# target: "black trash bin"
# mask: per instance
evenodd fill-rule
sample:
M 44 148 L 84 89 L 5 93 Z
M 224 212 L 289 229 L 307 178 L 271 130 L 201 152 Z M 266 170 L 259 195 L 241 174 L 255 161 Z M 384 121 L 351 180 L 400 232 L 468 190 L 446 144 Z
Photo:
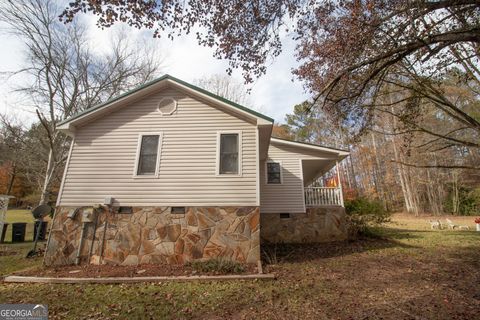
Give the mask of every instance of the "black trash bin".
M 0 243 L 4 243 L 5 236 L 8 228 L 9 223 L 8 225 L 8 223 L 4 223 L 3 228 L 2 237 L 1 235 Z
M 25 240 L 26 227 L 27 223 L 12 223 L 12 242 L 24 242 Z
M 40 231 L 38 239 L 40 241 L 44 241 L 46 238 L 46 234 L 48 222 L 46 221 L 37 221 L 39 220 L 35 221 L 34 230 L 34 235 L 33 240 L 37 239 L 36 238 L 38 227 L 39 223 L 41 223 Z

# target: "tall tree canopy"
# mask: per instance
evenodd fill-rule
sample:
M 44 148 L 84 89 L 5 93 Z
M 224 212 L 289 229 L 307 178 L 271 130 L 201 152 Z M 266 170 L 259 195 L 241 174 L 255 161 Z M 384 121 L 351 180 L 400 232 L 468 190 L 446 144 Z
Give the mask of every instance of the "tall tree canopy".
M 439 136 L 451 141 L 451 130 L 458 130 L 456 125 L 446 132 L 425 130 L 418 120 L 419 100 L 427 99 L 447 117 L 451 117 L 468 129 L 480 133 L 480 120 L 477 107 L 475 112 L 468 111 L 447 98 L 438 83 L 451 68 L 459 67 L 465 71 L 464 83 L 478 85 L 480 78 L 478 66 L 480 35 L 480 3 L 475 0 L 273 0 L 254 1 L 234 0 L 218 1 L 214 0 L 168 1 L 74 0 L 60 17 L 65 21 L 71 21 L 78 12 L 91 12 L 98 16 L 97 24 L 101 27 L 108 27 L 118 22 L 125 22 L 134 27 L 152 29 L 155 36 L 174 37 L 182 33 L 196 32 L 199 44 L 215 48 L 216 57 L 229 60 L 230 68 L 241 68 L 246 81 L 251 82 L 266 71 L 269 61 L 282 51 L 282 31 L 296 40 L 296 55 L 301 65 L 292 72 L 305 82 L 305 88 L 313 94 L 315 103 L 348 123 L 353 133 L 360 134 L 373 123 L 372 118 L 379 112 L 378 105 L 385 105 L 387 99 L 400 106 L 400 110 L 389 111 L 409 125 L 411 129 L 429 131 L 435 140 Z M 455 143 L 478 148 L 478 144 L 469 139 L 452 138 Z M 402 94 L 391 97 L 391 93 L 403 90 Z
M 294 107 L 292 114 L 287 114 L 280 133 L 284 136 L 293 137 L 297 140 L 350 149 L 350 156 L 339 165 L 346 198 L 358 196 L 377 199 L 383 203 L 384 207 L 394 211 L 405 211 L 413 213 L 427 212 L 437 214 L 445 213 L 462 214 L 476 214 L 480 208 L 480 149 L 456 145 L 455 139 L 467 139 L 478 143 L 480 137 L 467 130 L 451 129 L 459 123 L 453 123 L 451 118 L 445 117 L 434 108 L 431 101 L 419 98 L 416 102 L 421 110 L 421 125 L 425 130 L 452 131 L 448 139 L 435 139 L 421 130 L 408 127 L 411 117 L 402 122 L 388 112 L 381 112 L 372 119 L 373 123 L 371 130 L 357 139 L 354 144 L 348 135 L 344 134 L 347 128 L 338 123 L 326 113 L 314 109 L 307 113 L 303 111 L 310 106 L 311 102 L 305 102 Z M 467 109 L 477 107 L 471 90 L 457 81 L 462 74 L 452 73 L 437 86 L 443 89 L 446 97 Z M 386 111 L 399 109 L 387 104 L 378 106 Z M 401 97 L 402 93 L 397 92 L 391 95 Z

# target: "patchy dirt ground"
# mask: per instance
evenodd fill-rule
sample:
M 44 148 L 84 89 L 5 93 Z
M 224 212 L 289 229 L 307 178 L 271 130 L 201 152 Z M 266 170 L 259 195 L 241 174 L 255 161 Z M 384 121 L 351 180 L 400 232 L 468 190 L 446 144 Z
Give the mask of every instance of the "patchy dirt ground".
M 15 251 L 8 250 L 6 251 L 0 251 L 0 257 L 3 256 L 11 256 L 18 255 L 19 253 Z
M 363 240 L 348 244 L 334 244 L 328 247 L 303 247 L 301 251 L 293 247 L 288 250 L 291 252 L 281 264 L 267 266 L 267 271 L 276 273 L 282 288 L 290 286 L 292 292 L 301 291 L 307 307 L 305 311 L 307 318 L 328 319 L 475 319 L 480 311 L 480 289 L 478 285 L 480 278 L 480 256 L 477 252 L 480 248 L 466 248 L 456 251 L 440 247 L 434 252 L 425 252 L 421 248 L 401 244 L 395 241 L 384 239 Z M 302 264 L 302 272 L 295 271 L 298 263 Z
M 200 272 L 190 265 L 146 264 L 138 266 L 122 266 L 106 265 L 60 266 L 62 267 L 39 268 L 12 273 L 15 275 L 32 276 L 57 277 L 81 278 L 92 277 L 134 277 L 157 276 L 213 275 L 226 274 L 231 274 L 231 273 L 219 271 L 205 272 Z M 236 274 L 258 273 L 256 266 L 252 265 L 241 265 L 245 268 L 243 272 L 236 272 Z
M 378 238 L 346 243 L 336 243 L 301 246 L 279 246 L 265 247 L 266 270 L 278 274 L 278 280 L 255 281 L 191 282 L 187 283 L 167 282 L 152 284 L 102 285 L 0 284 L 0 301 L 11 303 L 48 303 L 51 319 L 277 319 L 477 319 L 480 312 L 480 232 L 466 231 L 431 230 L 426 217 L 395 216 L 393 223 L 377 230 Z M 12 256 L 0 257 L 0 271 L 4 261 Z

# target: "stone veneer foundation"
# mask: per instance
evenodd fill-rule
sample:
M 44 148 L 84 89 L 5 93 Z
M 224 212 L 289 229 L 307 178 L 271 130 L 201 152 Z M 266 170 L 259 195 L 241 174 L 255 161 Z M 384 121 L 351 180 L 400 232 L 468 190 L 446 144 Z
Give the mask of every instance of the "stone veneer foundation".
M 171 213 L 171 207 L 133 207 L 133 213 L 108 213 L 102 209 L 95 210 L 91 207 L 59 207 L 56 212 L 50 234 L 44 260 L 46 266 L 75 264 L 83 226 L 82 221 L 84 216 L 93 221 L 86 224 L 81 251 L 81 263 L 87 263 L 91 247 L 90 263 L 96 264 L 101 263 L 127 265 L 133 265 L 149 263 L 163 263 L 180 264 L 197 259 L 208 259 L 220 257 L 246 263 L 256 263 L 260 258 L 260 246 L 259 242 L 260 232 L 260 213 L 258 207 L 186 207 L 185 214 Z M 73 219 L 67 216 L 77 210 Z M 103 257 L 100 257 L 102 242 L 103 240 Z M 94 225 L 97 214 L 98 217 L 96 231 Z
M 267 242 L 274 243 L 307 243 L 324 242 L 346 240 L 347 236 L 345 211 L 344 207 L 334 206 L 329 207 L 321 207 L 307 208 L 306 213 L 291 213 L 289 218 L 280 218 L 280 213 L 261 213 L 261 238 Z

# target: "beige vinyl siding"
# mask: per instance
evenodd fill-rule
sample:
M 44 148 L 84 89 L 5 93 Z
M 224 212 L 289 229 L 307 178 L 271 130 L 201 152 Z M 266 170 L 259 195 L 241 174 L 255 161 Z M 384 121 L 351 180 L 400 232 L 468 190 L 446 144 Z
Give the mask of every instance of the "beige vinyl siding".
M 292 148 L 281 146 L 271 142 L 268 153 L 268 159 L 262 162 L 260 166 L 261 194 L 261 212 L 270 213 L 289 213 L 304 212 L 303 187 L 302 175 L 300 159 L 302 155 L 293 151 Z M 267 184 L 266 169 L 265 163 L 269 161 L 280 161 L 282 173 L 282 184 Z
M 194 99 L 177 90 L 165 89 L 160 92 L 145 98 L 77 129 L 75 133 L 75 140 L 65 178 L 59 204 L 64 206 L 87 205 L 103 202 L 105 197 L 112 196 L 119 205 L 144 206 L 195 206 L 257 205 L 256 174 L 256 125 L 238 117 Z M 218 131 L 242 131 L 242 151 L 241 176 L 216 176 L 216 159 L 217 135 Z M 162 133 L 160 161 L 158 177 L 134 177 L 135 162 L 139 133 Z M 172 115 L 162 116 L 156 109 L 160 100 L 168 95 L 178 100 L 177 111 Z
M 268 158 L 260 164 L 260 170 L 261 212 L 269 213 L 292 213 L 305 212 L 304 204 L 303 185 L 303 177 L 301 159 L 324 159 L 331 158 L 331 155 L 299 146 L 300 147 L 289 146 L 272 140 L 269 147 Z M 265 163 L 269 161 L 277 161 L 281 162 L 282 172 L 282 184 L 267 184 L 266 169 Z

